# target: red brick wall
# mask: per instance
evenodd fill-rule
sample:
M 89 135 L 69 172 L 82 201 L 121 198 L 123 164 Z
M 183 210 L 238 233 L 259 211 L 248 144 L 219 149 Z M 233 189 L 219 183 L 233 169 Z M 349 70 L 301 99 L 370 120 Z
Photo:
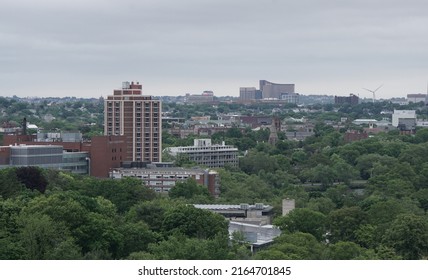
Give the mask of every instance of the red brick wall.
M 91 148 L 90 152 L 91 162 L 90 166 L 91 172 L 90 176 L 101 177 L 108 177 L 110 169 L 115 168 L 120 168 L 121 162 L 125 160 L 126 154 L 126 140 L 124 136 L 93 136 L 91 143 Z

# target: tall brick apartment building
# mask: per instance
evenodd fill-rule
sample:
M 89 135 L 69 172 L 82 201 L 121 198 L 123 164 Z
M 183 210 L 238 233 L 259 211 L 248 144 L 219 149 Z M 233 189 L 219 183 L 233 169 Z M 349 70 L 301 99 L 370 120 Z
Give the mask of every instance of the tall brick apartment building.
M 125 161 L 140 161 L 161 162 L 161 153 L 162 149 L 161 142 L 162 133 L 161 100 L 156 100 L 151 96 L 142 96 L 142 87 L 139 83 L 129 82 L 123 82 L 122 89 L 114 90 L 113 95 L 107 97 L 104 106 L 104 135 L 124 135 L 127 143 Z

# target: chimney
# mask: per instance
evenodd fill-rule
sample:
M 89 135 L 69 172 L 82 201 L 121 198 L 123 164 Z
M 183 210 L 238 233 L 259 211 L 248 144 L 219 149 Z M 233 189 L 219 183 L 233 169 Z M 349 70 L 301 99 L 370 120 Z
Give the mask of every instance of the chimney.
M 22 135 L 27 135 L 27 121 L 25 116 L 22 123 Z

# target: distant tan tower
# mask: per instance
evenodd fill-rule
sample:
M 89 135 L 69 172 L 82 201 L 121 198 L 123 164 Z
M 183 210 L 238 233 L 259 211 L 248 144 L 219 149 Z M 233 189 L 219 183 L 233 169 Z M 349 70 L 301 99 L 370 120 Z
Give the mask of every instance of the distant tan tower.
M 126 150 L 126 161 L 142 161 L 161 162 L 161 158 L 162 144 L 161 140 L 162 134 L 162 121 L 161 117 L 162 113 L 161 104 L 161 100 L 156 100 L 151 96 L 142 96 L 142 86 L 137 82 L 122 82 L 122 89 L 114 90 L 113 95 L 107 97 L 104 106 L 104 135 L 122 135 L 126 136 L 127 147 Z
M 295 201 L 296 200 L 287 198 L 282 200 L 282 215 L 284 216 L 288 214 L 290 212 L 295 209 Z

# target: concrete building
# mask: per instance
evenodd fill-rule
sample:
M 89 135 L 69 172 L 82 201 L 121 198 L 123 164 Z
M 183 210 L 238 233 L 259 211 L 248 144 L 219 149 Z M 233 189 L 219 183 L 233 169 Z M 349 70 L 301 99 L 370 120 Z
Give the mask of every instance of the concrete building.
M 200 165 L 206 166 L 210 168 L 220 167 L 224 167 L 226 165 L 234 166 L 238 166 L 238 149 L 231 145 L 225 145 L 224 143 L 221 145 L 214 145 L 211 143 L 211 139 L 194 139 L 194 146 L 174 147 L 168 148 L 168 152 L 173 156 L 177 157 L 184 156 L 188 157 L 188 159 L 195 162 Z
M 281 99 L 282 94 L 288 94 L 290 95 L 295 94 L 295 85 L 293 84 L 280 84 L 274 83 L 264 80 L 260 80 L 259 82 L 261 93 L 262 91 L 262 98 L 265 99 L 273 98 L 276 99 Z
M 142 96 L 142 87 L 139 83 L 129 82 L 122 83 L 122 89 L 114 90 L 113 95 L 109 96 L 105 99 L 104 114 L 104 135 L 108 136 L 113 135 L 122 135 L 126 137 L 127 146 L 126 149 L 126 161 L 147 161 L 160 162 L 161 158 L 162 144 L 161 140 L 162 136 L 162 117 L 161 100 L 156 100 L 151 96 Z
M 246 241 L 250 243 L 250 249 L 252 253 L 256 252 L 261 249 L 266 247 L 273 243 L 275 238 L 281 235 L 281 230 L 278 228 L 270 224 L 268 225 L 256 225 L 231 221 L 229 225 L 228 231 L 230 236 L 233 236 L 233 233 L 236 232 L 242 233 Z
M 240 93 L 239 95 L 240 101 L 249 101 L 259 99 L 263 98 L 262 97 L 261 91 L 256 89 L 255 87 L 240 87 Z
M 285 101 L 287 103 L 295 104 L 299 103 L 299 94 L 297 93 L 284 93 L 282 94 L 281 95 L 281 101 Z
M 413 122 L 413 120 L 416 126 L 416 111 L 414 110 L 394 110 L 394 112 L 392 116 L 392 126 L 397 127 L 398 127 L 401 120 L 401 122 L 405 121 L 407 124 L 409 121 Z
M 135 177 L 141 179 L 145 185 L 157 192 L 164 193 L 168 192 L 172 188 L 174 187 L 177 181 L 184 181 L 190 178 L 195 179 L 198 184 L 206 186 L 208 190 L 215 198 L 220 194 L 220 182 L 219 175 L 216 171 L 212 170 L 196 168 L 165 167 L 156 167 L 156 164 L 148 164 L 146 168 L 119 168 L 113 169 L 110 173 L 110 178 L 119 179 L 125 177 Z
M 269 205 L 265 205 L 262 203 L 257 203 L 253 205 L 244 203 L 236 205 L 218 204 L 193 204 L 195 208 L 207 210 L 224 216 L 229 222 L 229 227 L 228 229 L 230 238 L 233 238 L 233 234 L 236 232 L 240 233 L 250 245 L 250 249 L 253 253 L 260 249 L 269 245 L 281 234 L 281 230 L 271 224 L 273 215 L 273 207 Z
M 195 204 L 194 206 L 199 209 L 203 209 L 211 211 L 222 215 L 226 218 L 231 221 L 262 226 L 271 224 L 273 215 L 273 207 L 269 205 L 265 205 L 262 203 L 257 203 L 253 205 L 243 203 L 241 204 L 231 204 L 233 205 L 225 204 Z

